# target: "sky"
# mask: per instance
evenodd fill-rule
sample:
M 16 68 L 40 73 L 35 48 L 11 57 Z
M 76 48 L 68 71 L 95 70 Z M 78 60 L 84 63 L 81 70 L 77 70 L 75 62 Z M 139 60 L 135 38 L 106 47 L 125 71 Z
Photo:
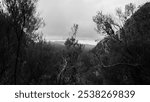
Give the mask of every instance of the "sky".
M 115 15 L 115 9 L 119 7 L 120 8 L 124 9 L 124 7 L 126 4 L 133 3 L 137 5 L 139 5 L 145 3 L 146 1 L 150 1 L 150 0 L 39 0 L 37 8 L 37 10 L 40 14 L 40 15 L 44 20 L 45 24 L 46 24 L 44 28 L 40 29 L 43 33 L 45 39 L 48 40 L 64 40 L 70 36 L 71 28 L 73 25 L 74 24 L 78 24 L 79 26 L 78 32 L 77 35 L 77 39 L 84 43 L 89 42 L 95 44 L 94 40 L 100 39 L 103 37 L 94 30 L 96 26 L 92 19 L 92 17 L 96 15 L 97 11 L 101 11 L 100 10 L 107 14 L 110 14 Z

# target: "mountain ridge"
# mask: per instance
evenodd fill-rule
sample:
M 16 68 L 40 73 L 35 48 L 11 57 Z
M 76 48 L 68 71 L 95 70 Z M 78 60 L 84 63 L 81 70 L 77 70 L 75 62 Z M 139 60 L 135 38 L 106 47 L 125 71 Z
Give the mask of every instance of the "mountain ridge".
M 66 40 L 62 41 L 50 41 L 50 42 L 53 46 L 62 48 L 65 47 L 65 43 L 64 45 L 65 41 Z M 84 49 L 85 50 L 89 50 L 93 49 L 96 45 L 88 44 L 82 44 L 85 46 Z

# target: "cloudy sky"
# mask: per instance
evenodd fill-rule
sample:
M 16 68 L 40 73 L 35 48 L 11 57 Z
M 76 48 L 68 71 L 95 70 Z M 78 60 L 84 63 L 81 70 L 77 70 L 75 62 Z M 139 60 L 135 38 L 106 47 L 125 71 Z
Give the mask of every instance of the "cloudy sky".
M 137 5 L 145 3 L 146 1 L 150 1 L 150 0 L 39 0 L 38 9 L 38 11 L 44 19 L 46 25 L 42 30 L 43 33 L 45 38 L 48 40 L 64 40 L 69 36 L 69 32 L 72 30 L 70 29 L 73 25 L 74 24 L 79 24 L 79 28 L 77 36 L 78 40 L 93 41 L 101 37 L 94 29 L 96 27 L 93 21 L 92 22 L 92 17 L 95 16 L 97 11 L 101 10 L 107 13 L 115 14 L 115 9 L 119 7 L 124 8 L 124 5 L 133 2 L 131 3 L 135 3 Z

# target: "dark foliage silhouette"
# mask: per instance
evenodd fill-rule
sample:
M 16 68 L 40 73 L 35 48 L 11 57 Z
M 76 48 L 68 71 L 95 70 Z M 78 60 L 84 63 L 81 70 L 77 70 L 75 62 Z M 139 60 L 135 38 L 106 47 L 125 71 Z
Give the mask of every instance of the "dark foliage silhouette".
M 138 8 L 132 3 L 125 5 L 125 9 L 124 11 L 119 8 L 116 9 L 116 18 L 110 15 L 105 14 L 101 11 L 96 14 L 93 18 L 93 20 L 96 25 L 96 31 L 101 34 L 106 36 L 101 40 L 98 43 L 94 48 L 87 50 L 85 45 L 79 43 L 77 37 L 79 25 L 75 23 L 71 29 L 71 34 L 62 45 L 52 43 L 47 41 L 43 38 L 42 34 L 38 33 L 38 29 L 44 26 L 44 22 L 36 12 L 36 8 L 37 0 L 3 0 L 3 4 L 0 4 L 0 71 L 0 84 L 5 84 L 9 85 L 13 84 L 22 85 L 41 85 L 45 84 L 52 85 L 99 85 L 107 84 L 120 85 L 150 84 L 150 34 L 150 3 L 146 3 Z

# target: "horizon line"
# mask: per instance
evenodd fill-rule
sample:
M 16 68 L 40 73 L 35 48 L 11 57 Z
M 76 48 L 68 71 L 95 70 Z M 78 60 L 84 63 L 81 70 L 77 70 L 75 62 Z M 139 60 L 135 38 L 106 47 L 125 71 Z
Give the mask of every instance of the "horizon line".
M 77 41 L 81 44 L 83 44 L 96 45 L 98 45 L 96 44 L 99 43 L 94 40 L 79 40 Z M 60 41 L 65 42 L 67 40 L 45 40 L 48 41 L 55 42 Z

